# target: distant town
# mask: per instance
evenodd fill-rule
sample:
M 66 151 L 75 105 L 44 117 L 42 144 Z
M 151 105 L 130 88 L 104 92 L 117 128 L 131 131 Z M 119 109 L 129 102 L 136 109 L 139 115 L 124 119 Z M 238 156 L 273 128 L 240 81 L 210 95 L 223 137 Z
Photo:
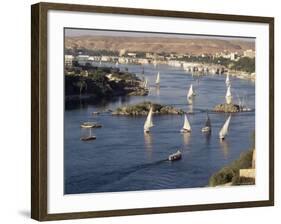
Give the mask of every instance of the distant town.
M 87 73 L 81 71 L 83 67 L 92 67 L 103 66 L 107 63 L 112 63 L 116 68 L 120 64 L 132 64 L 139 65 L 152 64 L 156 66 L 159 64 L 166 64 L 171 66 L 180 67 L 189 72 L 207 72 L 211 74 L 219 74 L 227 72 L 231 75 L 240 77 L 239 78 L 255 80 L 255 50 L 247 49 L 241 52 L 241 51 L 234 52 L 225 50 L 221 52 L 213 54 L 208 53 L 197 55 L 191 54 L 169 53 L 137 52 L 133 52 L 122 49 L 118 51 L 106 50 L 103 49 L 91 50 L 83 48 L 75 48 L 73 49 L 65 48 L 65 74 L 87 75 Z

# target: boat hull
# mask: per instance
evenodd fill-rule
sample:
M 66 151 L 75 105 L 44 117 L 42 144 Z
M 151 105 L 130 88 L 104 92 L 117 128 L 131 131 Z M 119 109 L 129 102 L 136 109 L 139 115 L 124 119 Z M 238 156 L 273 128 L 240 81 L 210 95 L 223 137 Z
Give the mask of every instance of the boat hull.
M 204 133 L 208 133 L 211 132 L 211 128 L 209 127 L 203 127 L 201 131 Z
M 182 155 L 180 151 L 177 152 L 173 154 L 169 155 L 168 159 L 169 161 L 173 161 L 180 160 L 182 157 Z
M 185 129 L 181 129 L 180 132 L 183 133 L 190 133 L 191 131 L 192 130 Z
M 96 138 L 96 136 L 91 136 L 87 137 L 81 137 L 80 140 L 83 141 L 89 141 L 97 139 Z

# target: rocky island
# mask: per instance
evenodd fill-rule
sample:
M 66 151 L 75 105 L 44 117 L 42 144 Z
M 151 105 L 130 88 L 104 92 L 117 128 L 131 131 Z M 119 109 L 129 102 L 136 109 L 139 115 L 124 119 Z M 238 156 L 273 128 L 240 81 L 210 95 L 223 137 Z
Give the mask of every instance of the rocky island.
M 150 102 L 151 101 L 147 101 L 145 102 L 139 103 L 134 105 L 130 105 L 122 107 L 117 108 L 112 114 L 115 115 L 135 116 L 142 115 L 147 115 L 152 105 L 153 111 L 153 113 L 157 115 L 183 115 L 185 112 L 181 109 L 175 108 L 171 106 L 167 105 L 163 105 Z
M 225 104 L 220 104 L 215 106 L 213 110 L 215 112 L 233 113 L 239 112 L 243 111 L 243 107 L 242 109 L 239 105 L 231 103 L 232 104 L 223 103 Z

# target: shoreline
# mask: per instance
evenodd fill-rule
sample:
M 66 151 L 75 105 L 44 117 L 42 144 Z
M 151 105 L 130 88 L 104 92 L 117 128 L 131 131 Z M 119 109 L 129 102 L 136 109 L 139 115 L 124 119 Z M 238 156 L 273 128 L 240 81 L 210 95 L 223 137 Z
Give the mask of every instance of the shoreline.
M 200 69 L 195 72 L 198 73 L 202 73 L 199 75 L 202 75 L 211 76 L 216 74 L 219 75 L 227 75 L 241 79 L 246 80 L 255 81 L 255 71 L 254 73 L 250 73 L 242 70 L 236 70 L 230 69 L 225 66 L 223 66 L 219 64 L 206 64 L 198 62 L 192 62 L 172 61 L 158 61 L 157 64 L 162 65 L 167 65 L 172 67 L 181 68 L 184 70 L 190 69 L 190 73 L 192 74 L 192 70 L 193 68 L 198 69 Z M 142 65 L 140 66 L 147 65 L 152 65 L 153 67 L 153 63 L 137 63 L 139 64 L 133 63 L 118 63 L 121 65 Z M 213 68 L 214 69 L 217 71 L 216 72 L 210 72 Z M 207 72 L 203 70 L 206 69 L 209 68 L 209 72 Z M 218 69 L 220 71 L 224 71 L 221 73 L 217 73 Z M 112 62 L 104 62 L 106 63 L 113 64 Z M 94 61 L 94 63 L 99 63 L 96 61 Z

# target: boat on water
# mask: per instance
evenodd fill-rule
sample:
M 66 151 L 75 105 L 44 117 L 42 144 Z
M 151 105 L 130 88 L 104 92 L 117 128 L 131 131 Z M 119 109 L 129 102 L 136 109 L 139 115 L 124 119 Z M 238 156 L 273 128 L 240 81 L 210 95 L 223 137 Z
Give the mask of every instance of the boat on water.
M 187 94 L 187 99 L 189 99 L 187 100 L 192 99 L 193 96 L 195 96 L 195 93 L 193 89 L 193 85 L 191 83 L 189 90 Z
M 191 127 L 187 117 L 187 115 L 185 115 L 184 118 L 184 123 L 183 128 L 179 131 L 182 133 L 186 133 L 191 132 Z
M 102 125 L 95 122 L 85 122 L 81 124 L 80 127 L 83 128 L 101 128 L 102 126 Z
M 148 89 L 148 79 L 146 78 L 144 78 L 143 85 L 144 88 L 147 89 Z
M 91 128 L 84 128 L 89 130 L 89 135 L 85 136 L 83 136 L 79 139 L 82 141 L 89 141 L 97 139 L 96 138 L 96 136 L 92 135 L 91 130 Z
M 160 72 L 158 72 L 156 78 L 155 84 L 158 86 L 160 85 Z
M 222 140 L 224 140 L 228 133 L 228 130 L 231 118 L 231 115 L 229 115 L 229 116 L 225 122 L 219 133 L 219 138 Z
M 231 104 L 232 102 L 231 85 L 230 87 L 230 84 L 227 88 L 226 97 L 225 95 L 226 102 L 227 104 Z
M 146 120 L 144 124 L 144 131 L 145 133 L 149 133 L 150 132 L 150 128 L 152 128 L 154 126 L 152 118 L 153 113 L 153 109 L 152 106 L 151 106 Z
M 180 160 L 182 158 L 182 154 L 180 150 L 177 151 L 177 152 L 170 155 L 169 154 L 168 160 L 171 161 Z
M 211 121 L 209 116 L 207 113 L 207 118 L 205 124 L 205 125 L 202 129 L 201 131 L 204 133 L 210 133 L 211 131 Z
M 226 86 L 230 86 L 230 81 L 229 74 L 226 75 L 226 81 L 225 79 Z

